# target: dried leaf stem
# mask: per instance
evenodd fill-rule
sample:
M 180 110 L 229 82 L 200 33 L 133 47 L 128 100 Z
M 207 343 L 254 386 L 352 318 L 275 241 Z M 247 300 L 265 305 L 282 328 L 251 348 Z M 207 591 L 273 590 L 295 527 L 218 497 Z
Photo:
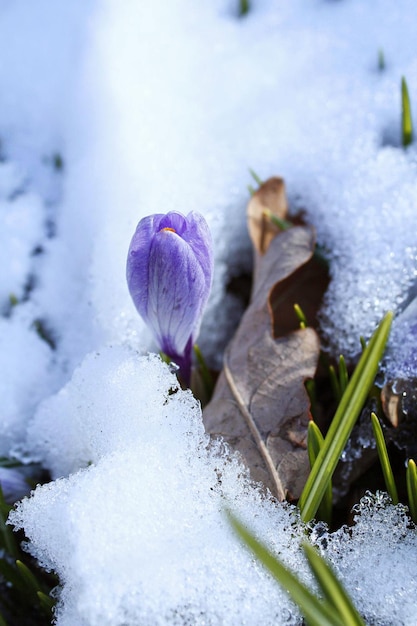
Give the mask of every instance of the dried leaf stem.
M 229 367 L 227 363 L 227 359 L 225 359 L 224 366 L 224 373 L 232 393 L 241 413 L 247 424 L 254 439 L 260 453 L 267 467 L 275 487 L 276 495 L 280 501 L 284 501 L 286 498 L 286 494 L 272 459 L 265 443 L 262 439 L 258 430 L 250 413 L 246 407 Z

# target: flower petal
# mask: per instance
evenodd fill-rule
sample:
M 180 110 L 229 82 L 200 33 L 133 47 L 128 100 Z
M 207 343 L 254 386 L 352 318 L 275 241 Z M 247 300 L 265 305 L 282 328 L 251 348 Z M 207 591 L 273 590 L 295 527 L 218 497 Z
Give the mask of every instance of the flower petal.
M 137 310 L 151 329 L 162 350 L 188 370 L 191 362 L 191 347 L 198 333 L 204 308 L 211 288 L 213 269 L 213 260 L 211 236 L 205 219 L 196 212 L 190 212 L 186 217 L 179 212 L 170 212 L 166 215 L 158 214 L 142 219 L 138 225 L 129 249 L 127 265 L 127 279 L 129 290 Z
M 206 280 L 202 268 L 191 247 L 178 234 L 163 230 L 156 234 L 152 243 L 149 262 L 149 295 L 147 316 L 150 323 L 155 330 L 162 349 L 170 356 L 182 355 L 188 341 L 193 334 L 200 320 L 207 297 L 206 288 Z
M 149 278 L 148 273 L 150 251 L 154 235 L 158 232 L 160 222 L 164 216 L 163 214 L 156 214 L 144 218 L 140 221 L 133 236 L 128 253 L 126 272 L 127 282 L 130 294 L 137 310 L 146 323 L 147 320 Z

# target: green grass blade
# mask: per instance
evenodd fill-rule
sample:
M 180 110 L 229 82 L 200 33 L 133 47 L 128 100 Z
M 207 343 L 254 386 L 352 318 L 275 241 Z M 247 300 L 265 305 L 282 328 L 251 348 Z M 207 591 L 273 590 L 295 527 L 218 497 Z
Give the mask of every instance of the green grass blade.
M 253 169 L 249 168 L 249 171 L 251 175 L 254 180 L 258 185 L 259 186 L 261 186 L 263 183 L 262 179 L 259 177 Z
M 413 521 L 413 522 L 417 524 L 417 469 L 416 464 L 412 458 L 408 460 L 406 475 L 407 490 L 409 505 L 410 515 Z
M 328 601 L 321 601 L 313 594 L 309 590 L 304 584 L 300 582 L 296 576 L 288 569 L 260 542 L 252 534 L 230 511 L 226 511 L 227 516 L 231 525 L 244 544 L 248 547 L 272 575 L 275 579 L 289 594 L 293 600 L 299 607 L 306 619 L 309 626 L 344 626 L 344 622 L 338 616 L 336 610 L 332 607 Z
M 349 381 L 347 368 L 345 359 L 343 355 L 340 355 L 339 360 L 339 379 L 340 389 L 341 395 L 343 395 L 347 387 Z
M 267 218 L 276 226 L 281 230 L 287 230 L 294 226 L 293 225 L 290 221 L 283 219 L 280 218 L 276 215 L 269 209 L 266 208 L 262 211 L 266 218 Z
M 293 305 L 295 313 L 302 329 L 306 328 L 308 325 L 307 319 L 304 312 L 300 306 L 296 303 Z
M 36 595 L 40 589 L 40 585 L 34 574 L 30 570 L 20 559 L 16 560 L 16 565 L 20 574 L 26 585 L 27 589 Z
M 25 595 L 26 591 L 27 591 L 25 583 L 19 575 L 15 567 L 9 563 L 6 559 L 0 559 L 0 573 L 4 580 L 11 585 L 21 594 Z
M 382 71 L 385 69 L 386 65 L 385 61 L 385 57 L 383 49 L 379 49 L 378 52 L 378 68 L 381 72 Z
M 208 401 L 212 396 L 214 388 L 214 381 L 212 376 L 201 351 L 198 345 L 194 344 L 193 348 L 196 356 L 202 379 L 204 387 L 205 392 L 207 395 Z
M 7 622 L 5 620 L 2 615 L 1 613 L 0 616 L 0 626 L 8 626 Z
M 15 459 L 8 457 L 0 457 L 0 467 L 7 468 L 12 468 L 21 467 L 22 463 L 19 461 Z
M 309 565 L 325 597 L 334 608 L 342 620 L 345 626 L 366 626 L 347 593 L 330 566 L 321 556 L 315 548 L 309 544 L 304 543 L 303 548 L 309 563 Z
M 317 413 L 317 402 L 316 385 L 314 379 L 307 379 L 305 382 L 305 388 L 309 397 L 310 403 L 310 412 L 314 419 Z
M 320 430 L 316 423 L 313 421 L 311 419 L 308 425 L 307 438 L 307 447 L 310 465 L 311 467 L 313 466 L 322 446 L 324 439 Z
M 310 465 L 311 469 L 312 468 L 324 442 L 323 436 L 319 428 L 315 422 L 311 420 L 308 425 L 307 438 L 307 447 Z M 325 522 L 329 525 L 331 524 L 332 516 L 332 483 L 330 480 L 328 483 L 322 500 L 317 511 L 317 517 Z
M 383 433 L 380 423 L 376 414 L 372 411 L 371 416 L 372 425 L 379 457 L 384 478 L 388 494 L 389 494 L 394 505 L 398 504 L 399 500 L 394 477 L 391 466 Z
M 12 507 L 5 502 L 3 492 L 0 484 L 0 547 L 3 547 L 9 555 L 15 558 L 18 556 L 19 552 L 15 538 L 11 527 L 8 525 L 6 523 L 9 513 Z
M 342 394 L 341 393 L 339 381 L 334 367 L 333 365 L 329 365 L 328 371 L 329 373 L 330 382 L 334 396 L 337 402 L 340 402 Z
M 302 521 L 310 521 L 316 513 L 325 492 L 328 483 L 331 479 L 347 440 L 364 404 L 371 388 L 378 369 L 379 362 L 384 352 L 392 321 L 393 315 L 390 311 L 384 318 L 370 340 L 360 359 L 337 409 L 319 454 L 307 480 L 299 501 Z
M 53 609 L 54 608 L 56 603 L 55 600 L 48 595 L 38 590 L 37 594 L 41 608 L 48 616 L 52 617 L 52 613 Z
M 245 15 L 249 12 L 250 8 L 250 4 L 249 0 L 239 0 L 239 16 L 241 16 L 241 17 Z
M 413 139 L 413 126 L 411 112 L 411 108 L 409 94 L 407 85 L 406 81 L 404 77 L 402 77 L 401 84 L 402 108 L 402 142 L 404 147 L 406 147 L 412 143 Z

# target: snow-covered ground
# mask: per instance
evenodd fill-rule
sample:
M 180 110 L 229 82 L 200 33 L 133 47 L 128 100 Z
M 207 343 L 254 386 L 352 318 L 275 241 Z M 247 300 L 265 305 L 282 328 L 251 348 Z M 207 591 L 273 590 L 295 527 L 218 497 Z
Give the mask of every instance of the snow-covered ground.
M 417 374 L 417 337 L 413 337 L 415 283 L 417 279 L 417 163 L 415 146 L 401 148 L 401 76 L 407 78 L 415 120 L 417 116 L 417 9 L 413 0 L 252 0 L 250 13 L 241 19 L 234 1 L 76 0 L 58 3 L 47 0 L 0 0 L 0 130 L 0 372 L 0 455 L 17 454 L 42 461 L 56 480 L 25 501 L 17 514 L 40 561 L 60 574 L 63 588 L 57 623 L 61 626 L 108 624 L 297 624 L 298 613 L 233 539 L 221 514 L 225 498 L 302 574 L 307 575 L 298 547 L 299 529 L 292 509 L 277 508 L 261 497 L 236 460 L 222 450 L 207 451 L 199 408 L 188 392 L 167 393 L 176 381 L 165 365 L 143 355 L 156 347 L 130 300 L 125 281 L 126 254 L 136 223 L 145 215 L 173 210 L 203 212 L 212 230 L 215 247 L 215 280 L 199 343 L 212 363 L 221 364 L 221 351 L 239 316 L 239 303 L 224 291 L 229 278 L 252 268 L 245 216 L 251 167 L 263 178 L 276 174 L 285 177 L 292 212 L 304 209 L 331 261 L 332 280 L 322 313 L 323 333 L 331 349 L 353 357 L 359 348 L 359 335 L 369 336 L 386 311 L 409 309 L 396 323 L 386 367 L 388 377 Z M 373 516 L 366 510 L 345 554 L 346 537 L 332 540 L 334 563 L 370 624 L 416 624 L 415 535 L 391 530 L 406 523 L 397 511 L 377 512 Z M 375 546 L 362 563 L 363 544 Z M 384 55 L 385 69 L 377 67 L 380 50 Z M 393 550 L 382 559 L 389 543 Z

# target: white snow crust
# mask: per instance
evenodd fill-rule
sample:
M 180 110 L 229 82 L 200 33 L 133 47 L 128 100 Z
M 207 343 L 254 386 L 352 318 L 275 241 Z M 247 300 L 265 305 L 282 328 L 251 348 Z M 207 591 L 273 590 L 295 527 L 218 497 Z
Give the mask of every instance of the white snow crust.
M 262 497 L 239 462 L 219 445 L 212 445 L 204 432 L 199 405 L 190 392 L 180 391 L 175 375 L 154 355 L 141 357 L 130 348 L 110 347 L 88 356 L 69 384 L 43 405 L 38 416 L 36 441 L 46 452 L 45 461 L 56 475 L 66 475 L 78 466 L 87 468 L 37 488 L 31 499 L 25 499 L 11 515 L 12 523 L 22 526 L 31 542 L 30 549 L 46 568 L 56 570 L 64 584 L 57 616 L 58 625 L 120 626 L 126 624 L 298 624 L 301 620 L 287 598 L 237 542 L 230 529 L 223 508 L 227 505 L 269 539 L 287 563 L 305 573 L 298 544 L 302 538 L 302 526 L 293 507 L 279 507 Z
M 367 494 L 355 508 L 355 525 L 350 528 L 344 527 L 335 533 L 323 535 L 318 543 L 324 546 L 322 552 L 333 566 L 337 575 L 344 581 L 348 592 L 368 624 L 382 625 L 407 624 L 416 624 L 417 562 L 411 557 L 417 549 L 417 537 L 415 531 L 410 533 L 410 523 L 406 507 L 401 505 L 393 506 L 386 494 L 379 493 L 375 495 Z
M 62 583 L 57 615 L 57 626 L 108 624 L 299 624 L 299 614 L 232 537 L 221 511 L 226 501 L 302 576 L 308 575 L 297 545 L 303 531 L 292 508 L 276 507 L 249 482 L 237 459 L 224 449 L 208 447 L 198 406 L 190 394 L 175 389 L 175 376 L 147 351 L 158 350 L 129 298 L 125 280 L 126 251 L 138 220 L 153 212 L 198 210 L 206 216 L 215 243 L 215 279 L 199 342 L 210 363 L 220 367 L 223 347 L 238 322 L 243 304 L 226 289 L 230 279 L 251 270 L 251 249 L 244 221 L 251 167 L 264 179 L 275 174 L 285 177 L 292 213 L 304 210 L 329 258 L 332 280 L 321 312 L 323 336 L 330 350 L 353 358 L 360 348 L 359 335 L 368 337 L 389 308 L 397 314 L 385 368 L 387 378 L 417 376 L 416 282 L 417 278 L 417 162 L 415 145 L 402 149 L 400 79 L 407 78 L 413 115 L 417 121 L 417 9 L 413 0 L 290 0 L 252 0 L 249 15 L 239 19 L 233 0 L 192 1 L 40 0 L 0 1 L 0 86 L 0 455 L 15 454 L 42 462 L 55 479 L 25 499 L 11 519 L 27 533 L 30 549 L 45 566 L 58 571 Z M 355 530 L 326 536 L 328 554 L 370 624 L 415 624 L 415 535 L 400 510 L 377 503 L 363 505 Z M 384 50 L 386 69 L 378 70 L 378 50 Z

